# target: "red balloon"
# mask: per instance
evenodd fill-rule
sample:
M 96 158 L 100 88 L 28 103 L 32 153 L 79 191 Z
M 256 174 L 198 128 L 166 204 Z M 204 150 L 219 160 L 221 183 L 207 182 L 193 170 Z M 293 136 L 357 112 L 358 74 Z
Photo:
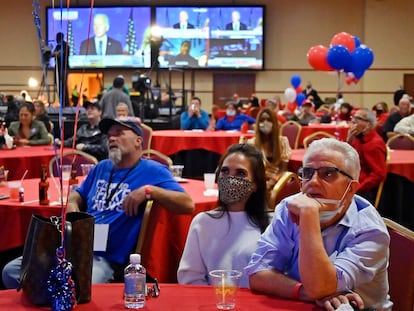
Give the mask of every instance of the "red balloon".
M 345 81 L 347 85 L 350 85 L 353 81 L 353 77 L 348 76 L 348 77 L 345 78 Z
M 297 94 L 302 93 L 302 86 L 300 85 L 295 89 L 296 93 Z
M 355 41 L 353 36 L 348 33 L 344 32 L 342 32 L 335 35 L 334 36 L 331 41 L 331 46 L 337 45 L 341 45 L 345 46 L 348 50 L 350 52 L 352 52 L 355 48 Z
M 290 112 L 294 113 L 294 111 L 295 111 L 297 107 L 297 103 L 295 102 L 288 102 L 287 107 L 287 108 Z
M 328 48 L 322 45 L 318 45 L 310 48 L 307 54 L 307 58 L 309 63 L 315 70 L 326 71 L 330 71 L 334 70 L 328 65 L 327 58 Z

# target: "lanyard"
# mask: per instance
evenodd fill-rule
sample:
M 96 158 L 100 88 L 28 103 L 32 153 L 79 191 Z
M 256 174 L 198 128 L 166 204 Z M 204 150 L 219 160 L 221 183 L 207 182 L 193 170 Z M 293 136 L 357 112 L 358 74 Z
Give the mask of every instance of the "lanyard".
M 112 167 L 109 179 L 107 186 L 106 193 L 106 197 L 105 206 L 108 206 L 113 197 L 117 191 L 118 191 L 119 187 L 122 183 L 127 177 L 134 168 L 136 168 L 140 161 L 140 159 L 138 159 L 138 160 L 127 172 L 117 184 L 115 188 L 113 190 L 109 192 L 109 189 L 112 182 L 112 178 L 115 170 L 115 165 Z

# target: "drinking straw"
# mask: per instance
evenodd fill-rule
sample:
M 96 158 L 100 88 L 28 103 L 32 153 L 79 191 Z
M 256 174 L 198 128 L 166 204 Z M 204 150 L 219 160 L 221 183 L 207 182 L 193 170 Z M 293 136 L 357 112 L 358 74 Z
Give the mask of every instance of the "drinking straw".
M 224 274 L 226 273 L 222 272 L 221 276 L 222 292 L 222 301 L 224 305 L 225 303 L 225 281 Z
M 28 169 L 26 169 L 20 181 L 20 183 L 22 183 L 28 172 Z

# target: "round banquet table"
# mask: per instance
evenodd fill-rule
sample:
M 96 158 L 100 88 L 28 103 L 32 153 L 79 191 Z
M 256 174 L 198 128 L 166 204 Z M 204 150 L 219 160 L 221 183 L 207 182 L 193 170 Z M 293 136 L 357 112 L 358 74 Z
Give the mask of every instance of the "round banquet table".
M 252 133 L 243 134 L 239 131 L 217 131 L 187 130 L 160 130 L 158 131 L 154 131 L 152 137 L 151 148 L 157 150 L 166 155 L 172 155 L 184 150 L 203 149 L 220 154 L 224 154 L 227 148 L 231 145 L 239 142 L 241 136 L 253 137 Z
M 338 139 L 342 141 L 346 141 L 348 133 L 349 127 L 349 125 L 345 124 L 329 124 L 321 123 L 319 124 L 311 124 L 307 126 L 302 126 L 302 128 L 299 140 L 298 145 L 299 148 L 303 148 L 303 140 L 308 136 L 316 132 L 321 131 L 331 134 L 338 138 Z
M 150 229 L 147 233 L 142 252 L 143 260 L 149 274 L 157 278 L 161 282 L 171 283 L 176 282 L 176 272 L 184 247 L 189 227 L 193 217 L 200 212 L 215 208 L 217 201 L 217 196 L 205 196 L 203 193 L 205 189 L 203 181 L 197 180 L 185 179 L 180 183 L 195 203 L 195 212 L 190 215 L 179 215 L 171 213 L 161 206 L 154 204 L 150 219 Z M 59 216 L 61 212 L 58 190 L 58 179 L 49 178 L 49 189 L 50 205 L 38 205 L 38 185 L 39 179 L 35 179 L 24 179 L 23 184 L 25 191 L 25 201 L 22 203 L 15 200 L 7 199 L 0 200 L 0 237 L 0 254 L 14 248 L 21 247 L 24 243 L 32 214 L 40 215 L 44 217 Z M 0 189 L 0 195 L 8 193 L 8 187 L 3 185 Z M 84 177 L 79 177 L 81 182 Z
M 210 286 L 180 285 L 182 284 L 160 284 L 160 294 L 158 298 L 150 298 L 146 300 L 146 306 L 141 310 L 161 311 L 193 311 L 197 310 L 206 311 L 212 311 L 216 310 L 214 289 Z M 248 289 L 243 288 L 238 290 L 236 298 L 236 308 L 233 310 L 246 311 L 254 310 L 265 311 L 285 311 L 289 310 L 314 311 L 323 310 L 314 304 L 257 294 L 253 293 Z M 91 302 L 84 304 L 78 304 L 74 310 L 125 310 L 122 297 L 123 293 L 123 284 L 96 284 L 92 286 L 92 297 Z M 23 297 L 22 293 L 15 290 L 4 290 L 0 292 L 0 306 L 5 310 L 12 310 L 16 311 L 25 310 L 50 310 L 50 307 L 39 308 L 32 305 Z
M 28 171 L 26 178 L 40 178 L 41 169 L 41 165 L 45 165 L 48 167 L 50 159 L 55 156 L 55 150 L 53 146 L 45 145 L 40 146 L 24 146 L 9 150 L 5 149 L 0 150 L 0 166 L 4 166 L 4 169 L 9 170 L 8 176 L 8 180 L 14 180 L 22 178 L 26 168 Z M 69 151 L 69 148 L 65 148 L 64 151 Z M 60 149 L 56 151 L 60 153 Z
M 243 134 L 238 131 L 209 131 L 195 130 L 191 131 L 183 130 L 161 130 L 159 131 L 154 131 L 152 137 L 151 148 L 156 150 L 171 157 L 174 163 L 184 165 L 183 176 L 189 178 L 202 179 L 204 173 L 210 173 L 214 172 L 221 156 L 227 149 L 230 145 L 238 143 L 242 135 L 248 138 L 253 137 L 254 133 L 249 133 Z

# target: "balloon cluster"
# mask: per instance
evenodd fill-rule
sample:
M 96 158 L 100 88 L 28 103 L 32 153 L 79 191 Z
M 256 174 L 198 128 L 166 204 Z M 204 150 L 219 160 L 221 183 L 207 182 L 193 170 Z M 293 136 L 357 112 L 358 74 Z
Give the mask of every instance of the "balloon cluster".
M 306 98 L 305 94 L 302 93 L 301 81 L 301 77 L 300 76 L 295 74 L 291 78 L 291 87 L 286 88 L 284 92 L 285 97 L 288 101 L 287 108 L 289 110 L 293 113 L 297 107 L 300 107 Z
M 317 45 L 310 48 L 307 54 L 308 63 L 316 70 L 325 71 L 331 71 L 346 72 L 346 83 L 349 84 L 353 82 L 356 83 L 361 79 L 365 72 L 372 64 L 374 60 L 374 55 L 372 50 L 365 45 L 361 44 L 360 40 L 357 36 L 353 36 L 345 32 L 341 32 L 333 36 L 329 48 L 322 45 Z

